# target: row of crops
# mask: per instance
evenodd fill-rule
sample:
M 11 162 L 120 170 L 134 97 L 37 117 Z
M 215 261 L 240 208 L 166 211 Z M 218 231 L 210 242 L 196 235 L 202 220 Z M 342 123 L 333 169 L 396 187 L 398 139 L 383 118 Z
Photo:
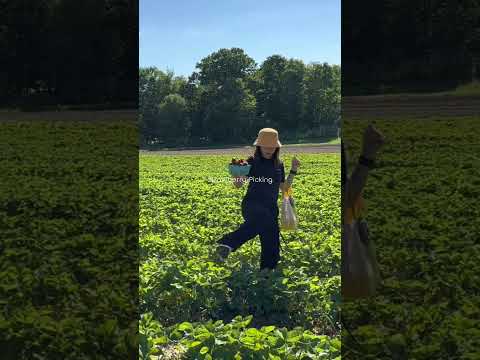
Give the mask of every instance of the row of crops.
M 373 238 L 376 242 L 380 267 L 384 280 L 379 296 L 372 300 L 342 304 L 342 316 L 351 333 L 345 332 L 341 338 L 344 357 L 350 359 L 480 359 L 480 295 L 479 262 L 480 250 L 478 231 L 480 227 L 480 210 L 478 203 L 480 192 L 480 118 L 440 118 L 391 120 L 377 119 L 376 125 L 386 136 L 387 142 L 378 159 L 377 169 L 372 172 L 365 190 L 368 209 L 368 218 Z M 348 146 L 351 166 L 359 154 L 361 135 L 368 121 L 359 119 L 344 121 L 342 132 Z
M 137 131 L 136 122 L 56 122 L 39 120 L 35 122 L 0 122 L 0 346 L 2 359 L 126 359 L 138 355 L 138 234 L 138 162 Z
M 140 351 L 142 358 L 177 359 L 332 359 L 340 356 L 340 331 L 338 309 L 340 281 L 340 182 L 340 154 L 303 154 L 299 156 L 302 165 L 293 187 L 300 224 L 297 232 L 283 232 L 281 264 L 269 278 L 259 271 L 259 241 L 257 237 L 230 256 L 226 264 L 218 264 L 213 261 L 214 244 L 224 233 L 234 230 L 242 221 L 240 205 L 245 189 L 235 189 L 231 183 L 219 180 L 228 176 L 227 167 L 232 155 L 191 155 L 169 156 L 142 154 L 140 160 Z M 287 155 L 282 157 L 288 171 L 291 158 Z
M 250 241 L 223 264 L 212 262 L 215 242 L 226 232 L 235 229 L 241 222 L 240 202 L 246 189 L 237 190 L 228 182 L 214 180 L 228 176 L 226 166 L 233 155 L 164 156 L 143 154 L 138 157 L 136 124 L 116 123 L 1 123 L 1 133 L 0 250 L 0 344 L 3 359 L 38 359 L 129 358 L 139 355 L 145 359 L 332 359 L 342 356 L 347 359 L 478 359 L 480 315 L 478 245 L 480 178 L 479 118 L 380 120 L 376 122 L 388 139 L 365 191 L 371 233 L 376 242 L 384 282 L 377 299 L 342 304 L 339 297 L 340 279 L 340 156 L 336 154 L 299 154 L 302 165 L 293 187 L 300 224 L 298 232 L 282 232 L 282 262 L 270 278 L 259 272 L 259 238 Z M 351 164 L 359 152 L 360 138 L 366 120 L 345 121 L 342 132 L 349 146 Z M 354 338 L 340 326 L 340 306 L 342 317 Z M 291 157 L 284 155 L 287 171 Z

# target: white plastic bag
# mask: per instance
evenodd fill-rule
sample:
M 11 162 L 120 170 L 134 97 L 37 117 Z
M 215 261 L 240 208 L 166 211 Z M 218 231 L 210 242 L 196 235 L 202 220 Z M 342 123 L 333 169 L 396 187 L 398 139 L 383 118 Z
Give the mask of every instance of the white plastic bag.
M 369 242 L 369 244 L 365 244 L 360 240 L 359 223 L 356 219 L 352 224 L 343 224 L 342 245 L 342 296 L 344 300 L 364 298 L 375 294 L 380 281 L 378 270 L 374 253 L 373 242 Z
M 291 187 L 283 197 L 281 209 L 281 229 L 286 231 L 291 230 L 296 230 L 298 227 L 298 221 L 294 207 L 293 199 L 291 196 Z

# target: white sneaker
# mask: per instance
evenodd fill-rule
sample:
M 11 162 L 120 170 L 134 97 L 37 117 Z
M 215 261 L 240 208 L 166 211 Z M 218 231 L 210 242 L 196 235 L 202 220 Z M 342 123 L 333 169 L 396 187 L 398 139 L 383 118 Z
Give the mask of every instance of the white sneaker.
M 216 255 L 218 261 L 220 262 L 224 262 L 232 251 L 234 249 L 230 247 L 230 246 L 222 244 L 219 244 L 217 248 Z

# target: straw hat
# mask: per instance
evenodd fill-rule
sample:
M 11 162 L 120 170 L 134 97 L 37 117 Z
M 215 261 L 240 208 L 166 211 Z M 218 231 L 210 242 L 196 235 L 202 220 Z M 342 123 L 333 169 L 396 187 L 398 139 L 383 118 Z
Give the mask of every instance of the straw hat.
M 253 144 L 253 145 L 257 146 L 276 147 L 281 147 L 282 145 L 278 139 L 278 133 L 275 129 L 271 128 L 264 128 L 259 131 L 257 138 Z

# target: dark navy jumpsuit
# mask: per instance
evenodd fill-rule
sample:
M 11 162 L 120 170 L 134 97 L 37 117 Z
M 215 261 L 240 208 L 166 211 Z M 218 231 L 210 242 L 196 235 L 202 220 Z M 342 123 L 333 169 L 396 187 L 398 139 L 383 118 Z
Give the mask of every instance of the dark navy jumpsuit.
M 256 178 L 249 180 L 247 192 L 242 201 L 242 215 L 244 219 L 244 223 L 236 230 L 223 236 L 219 243 L 230 246 L 235 251 L 246 242 L 259 235 L 261 243 L 261 250 L 260 269 L 268 268 L 271 269 L 275 268 L 280 258 L 280 239 L 278 219 L 279 211 L 277 202 L 280 182 L 285 182 L 285 173 L 284 166 L 282 162 L 275 168 L 273 159 L 267 159 L 260 155 L 256 158 L 250 157 L 247 161 L 252 165 L 248 177 Z M 269 183 L 268 179 L 272 179 L 271 184 Z

